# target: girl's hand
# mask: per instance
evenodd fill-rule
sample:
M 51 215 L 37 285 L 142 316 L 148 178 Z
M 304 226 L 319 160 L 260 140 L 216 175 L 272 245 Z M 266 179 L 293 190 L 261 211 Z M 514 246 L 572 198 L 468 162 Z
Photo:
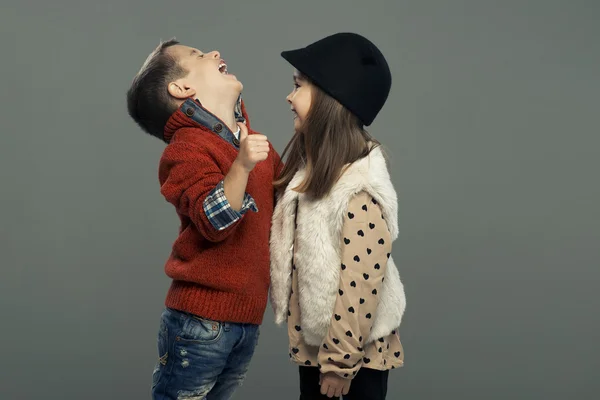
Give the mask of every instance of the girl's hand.
M 325 374 L 321 374 L 320 379 L 321 390 L 321 394 L 325 395 L 330 398 L 334 397 L 339 397 L 342 395 L 347 395 L 351 384 L 351 380 L 343 378 L 333 372 L 329 372 Z

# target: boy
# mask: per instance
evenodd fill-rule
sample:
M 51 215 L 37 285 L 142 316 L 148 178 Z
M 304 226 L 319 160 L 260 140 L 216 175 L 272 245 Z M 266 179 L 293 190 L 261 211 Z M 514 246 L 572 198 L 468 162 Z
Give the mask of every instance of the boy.
M 269 285 L 269 235 L 274 204 L 273 180 L 281 169 L 279 156 L 264 136 L 252 130 L 240 95 L 243 85 L 229 72 L 218 51 L 207 53 L 172 40 L 160 44 L 150 55 L 134 79 L 127 95 L 128 113 L 143 130 L 167 143 L 159 164 L 159 179 L 162 194 L 175 208 L 181 223 L 179 233 L 165 267 L 165 273 L 173 280 L 165 300 L 166 308 L 161 317 L 158 338 L 159 358 L 153 374 L 152 394 L 154 400 L 192 398 L 229 399 L 237 387 L 242 384 L 256 345 L 267 301 Z

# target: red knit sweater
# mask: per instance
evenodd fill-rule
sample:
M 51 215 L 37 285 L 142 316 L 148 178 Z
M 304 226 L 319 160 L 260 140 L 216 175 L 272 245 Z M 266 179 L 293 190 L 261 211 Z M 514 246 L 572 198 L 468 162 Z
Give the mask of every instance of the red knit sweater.
M 246 190 L 254 199 L 259 212 L 247 211 L 240 220 L 222 231 L 217 231 L 204 214 L 203 203 L 208 194 L 225 177 L 239 151 L 217 134 L 197 123 L 179 110 L 172 115 L 165 128 L 165 136 L 173 135 L 161 158 L 159 166 L 159 179 L 162 193 L 168 202 L 174 205 L 181 222 L 179 235 L 173 245 L 171 254 L 165 266 L 165 272 L 173 280 L 165 301 L 165 306 L 214 320 L 243 323 L 261 324 L 266 306 L 270 281 L 269 248 L 269 238 L 274 201 L 273 180 L 281 168 L 279 156 L 272 146 L 267 160 L 258 163 L 250 174 Z M 248 117 L 242 104 L 243 115 L 248 122 Z M 255 134 L 247 122 L 249 134 Z

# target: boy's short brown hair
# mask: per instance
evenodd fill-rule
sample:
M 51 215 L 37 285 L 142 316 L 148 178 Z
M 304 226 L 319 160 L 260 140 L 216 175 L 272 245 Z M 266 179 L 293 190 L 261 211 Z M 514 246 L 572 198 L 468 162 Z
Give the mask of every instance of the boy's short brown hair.
M 143 131 L 164 141 L 164 128 L 171 115 L 176 111 L 178 104 L 170 95 L 168 91 L 168 83 L 185 75 L 188 73 L 166 49 L 180 43 L 174 38 L 167 41 L 162 41 L 150 54 L 133 80 L 127 94 L 127 106 L 129 115 L 139 125 Z

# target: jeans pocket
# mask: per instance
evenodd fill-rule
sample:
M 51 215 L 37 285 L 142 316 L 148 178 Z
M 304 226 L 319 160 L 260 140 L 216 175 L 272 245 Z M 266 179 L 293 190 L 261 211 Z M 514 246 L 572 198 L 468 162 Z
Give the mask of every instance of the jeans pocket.
M 223 329 L 222 323 L 195 316 L 190 316 L 183 325 L 180 333 L 176 338 L 177 341 L 201 344 L 211 344 L 217 342 L 222 335 Z

